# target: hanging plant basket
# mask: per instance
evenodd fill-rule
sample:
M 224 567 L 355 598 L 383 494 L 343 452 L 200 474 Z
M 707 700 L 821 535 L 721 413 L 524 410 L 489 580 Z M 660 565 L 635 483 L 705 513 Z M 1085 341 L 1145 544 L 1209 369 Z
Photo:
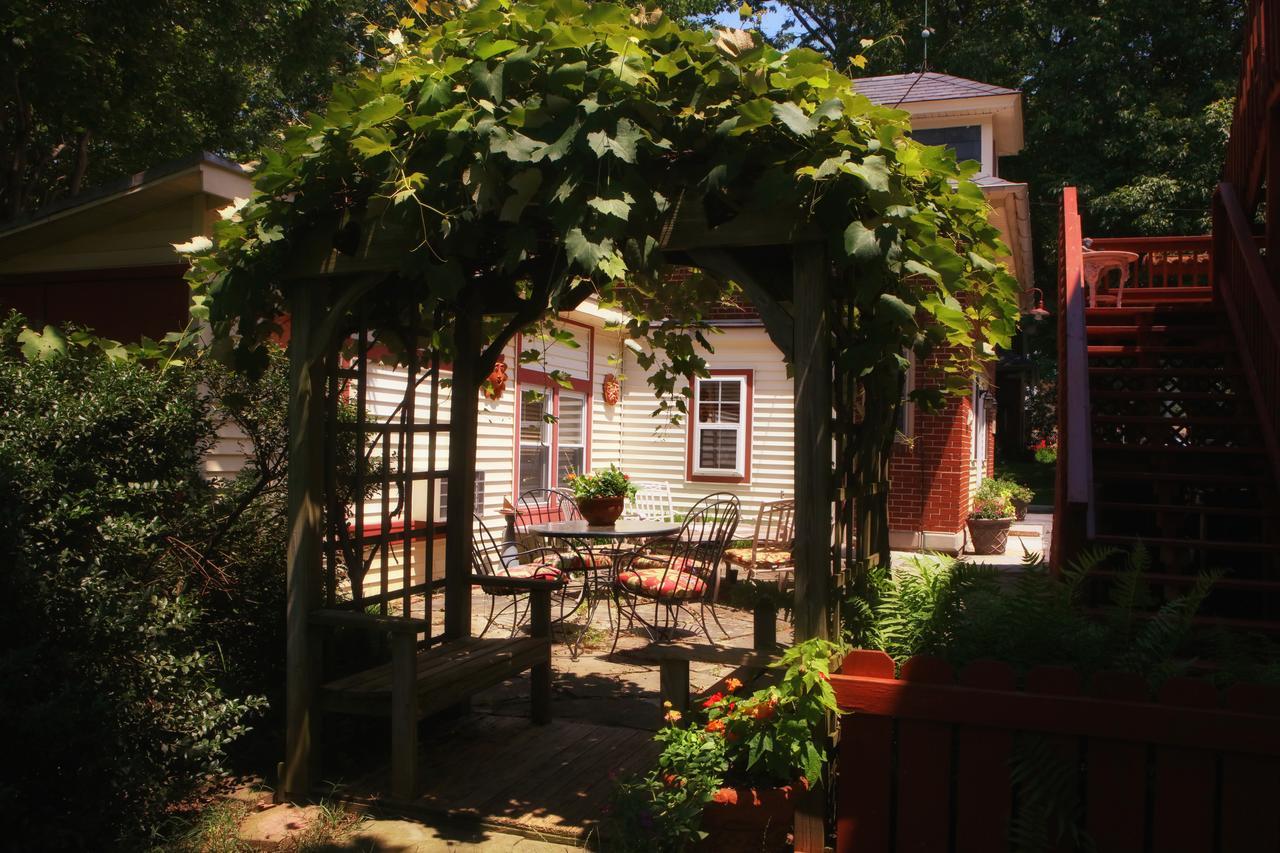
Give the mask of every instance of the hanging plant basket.
M 1002 554 L 1007 546 L 1008 532 L 1015 518 L 988 519 L 972 518 L 967 519 L 968 530 L 974 553 L 980 555 Z
M 793 786 L 772 788 L 722 788 L 716 792 L 702 812 L 702 829 L 709 834 L 695 849 L 701 853 L 716 851 L 741 850 L 762 851 L 770 853 L 789 849 L 788 840 L 794 823 L 795 797 Z

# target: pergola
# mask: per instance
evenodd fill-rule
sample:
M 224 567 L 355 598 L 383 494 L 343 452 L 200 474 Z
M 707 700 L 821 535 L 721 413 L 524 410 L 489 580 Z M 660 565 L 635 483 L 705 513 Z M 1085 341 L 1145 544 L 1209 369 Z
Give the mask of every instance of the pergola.
M 483 0 L 406 38 L 396 29 L 380 66 L 336 94 L 327 111 L 292 129 L 255 175 L 256 194 L 215 225 L 216 249 L 194 262 L 195 302 L 229 352 L 251 360 L 289 314 L 291 371 L 285 795 L 309 794 L 320 700 L 320 627 L 359 626 L 392 635 L 393 660 L 380 677 L 403 686 L 415 680 L 417 650 L 471 643 L 472 501 L 476 472 L 477 397 L 498 355 L 521 329 L 599 295 L 636 300 L 651 321 L 664 319 L 664 271 L 683 263 L 742 289 L 794 371 L 796 527 L 794 613 L 796 638 L 839 636 L 837 601 L 887 549 L 886 474 L 907 351 L 950 345 L 958 377 L 985 358 L 982 345 L 1007 342 L 1016 318 L 1016 283 L 995 261 L 1003 252 L 972 170 L 944 150 L 911 143 L 905 113 L 873 105 L 813 51 L 778 52 L 747 33 L 686 30 L 655 12 L 576 0 Z M 411 789 L 417 718 L 440 704 L 390 689 L 394 788 Z M 404 397 L 390 418 L 367 418 L 367 371 L 384 354 L 408 372 Z M 534 614 L 535 643 L 509 653 L 533 668 L 535 717 L 547 715 L 550 690 L 548 625 Z M 411 545 L 444 528 L 444 577 L 436 579 L 430 548 L 419 579 Z M 703 368 L 687 337 L 658 369 L 667 379 Z M 388 547 L 403 544 L 402 582 L 388 586 Z M 365 590 L 364 573 L 380 553 L 382 586 Z M 461 696 L 484 681 L 470 670 L 453 685 Z M 431 597 L 443 592 L 444 625 L 431 624 Z M 440 413 L 445 369 L 450 370 L 447 420 Z M 366 500 L 378 502 L 378 524 L 366 522 Z M 636 338 L 657 335 L 647 323 L 628 327 Z M 337 595 L 343 572 L 352 587 L 349 599 Z M 694 326 L 705 306 L 683 306 Z M 420 438 L 429 447 L 424 465 L 415 457 Z M 447 490 L 442 520 L 435 511 L 440 489 Z

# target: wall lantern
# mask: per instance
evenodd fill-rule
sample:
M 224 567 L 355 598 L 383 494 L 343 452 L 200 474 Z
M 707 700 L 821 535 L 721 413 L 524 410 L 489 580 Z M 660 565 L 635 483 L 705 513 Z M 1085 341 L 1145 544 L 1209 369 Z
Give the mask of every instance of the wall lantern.
M 1022 291 L 1028 294 L 1034 294 L 1034 303 L 1031 309 L 1023 311 L 1022 314 L 1030 318 L 1034 321 L 1040 321 L 1050 316 L 1050 312 L 1045 307 L 1043 293 L 1040 288 L 1033 287 Z

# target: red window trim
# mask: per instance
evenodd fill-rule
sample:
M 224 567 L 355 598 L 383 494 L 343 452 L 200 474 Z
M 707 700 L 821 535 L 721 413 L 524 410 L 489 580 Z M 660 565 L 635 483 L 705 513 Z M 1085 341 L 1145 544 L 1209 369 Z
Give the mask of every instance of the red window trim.
M 729 377 L 741 377 L 745 379 L 746 397 L 744 411 L 743 476 L 694 474 L 695 426 L 696 411 L 691 411 L 688 420 L 686 447 L 686 481 L 693 482 L 739 484 L 747 485 L 751 483 L 754 395 L 754 371 L 738 369 L 710 369 L 708 378 Z M 701 379 L 695 376 L 691 381 L 692 403 L 696 406 L 696 385 Z

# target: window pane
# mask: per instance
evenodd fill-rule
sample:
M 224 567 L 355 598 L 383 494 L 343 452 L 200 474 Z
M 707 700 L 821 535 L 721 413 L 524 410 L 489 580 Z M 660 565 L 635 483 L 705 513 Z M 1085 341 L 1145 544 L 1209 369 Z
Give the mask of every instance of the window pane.
M 704 469 L 737 470 L 737 431 L 730 429 L 701 429 L 699 433 L 699 458 L 698 467 Z
M 556 427 L 558 431 L 558 441 L 561 446 L 568 445 L 580 446 L 585 444 L 585 399 L 580 395 L 561 392 L 559 402 L 559 417 Z
M 707 380 L 703 379 L 698 381 L 699 385 L 699 396 L 702 401 L 709 401 L 714 402 L 720 399 L 719 395 L 721 382 L 714 380 Z
M 911 134 L 913 138 L 925 145 L 943 145 L 953 150 L 958 162 L 971 159 L 981 161 L 981 127 L 976 125 L 969 126 L 914 130 Z
M 717 383 L 720 387 L 720 400 L 728 402 L 741 402 L 742 381 L 736 380 L 725 381 Z
M 520 465 L 519 486 L 520 492 L 536 488 L 547 488 L 549 484 L 547 476 L 548 461 L 550 450 L 544 446 L 522 446 L 520 452 Z
M 741 422 L 741 405 L 738 403 L 727 403 L 720 406 L 720 423 L 731 423 L 736 424 Z
M 565 483 L 566 477 L 570 472 L 582 473 L 584 468 L 585 452 L 584 447 L 570 447 L 560 446 L 558 453 L 557 483 L 561 485 Z
M 549 397 L 544 393 L 537 399 L 530 399 L 522 393 L 520 416 L 520 442 L 540 443 L 546 440 L 546 425 L 544 417 L 549 411 Z

